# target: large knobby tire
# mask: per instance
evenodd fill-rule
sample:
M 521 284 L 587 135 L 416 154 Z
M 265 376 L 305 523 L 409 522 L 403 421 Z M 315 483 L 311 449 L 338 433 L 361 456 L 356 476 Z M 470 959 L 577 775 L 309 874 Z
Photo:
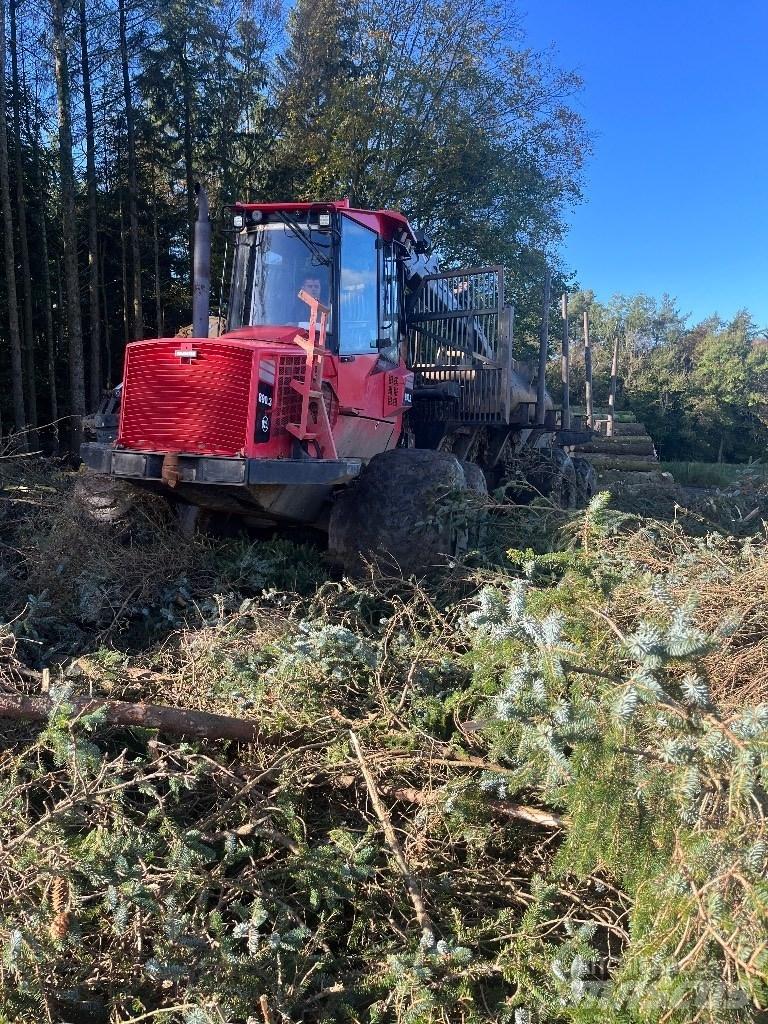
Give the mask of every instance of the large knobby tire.
M 559 503 L 562 508 L 574 509 L 578 507 L 578 483 L 576 470 L 571 457 L 568 453 L 561 449 L 554 449 L 561 454 L 561 480 L 559 496 Z
M 587 506 L 598 490 L 597 476 L 594 467 L 587 459 L 575 455 L 572 460 L 576 474 L 577 498 L 578 507 L 582 508 Z
M 126 518 L 133 507 L 134 499 L 132 490 L 126 482 L 115 479 L 111 476 L 85 471 L 80 473 L 75 483 L 74 494 L 78 506 L 88 518 L 98 523 L 111 524 L 119 522 Z
M 487 494 L 488 492 L 486 477 L 481 468 L 475 463 L 465 461 L 461 461 L 460 464 L 464 473 L 466 489 L 479 494 Z
M 577 507 L 577 479 L 574 465 L 569 455 L 561 448 L 554 447 L 545 449 L 536 449 L 527 454 L 525 470 L 527 482 L 534 492 L 534 496 L 542 496 L 549 499 L 557 507 L 567 509 Z
M 365 466 L 357 481 L 338 496 L 331 513 L 329 527 L 329 552 L 332 560 L 350 572 L 358 572 L 364 559 L 377 559 L 407 574 L 424 572 L 465 551 L 470 538 L 466 517 L 456 513 L 463 492 L 485 493 L 485 481 L 481 471 L 475 465 L 466 470 L 453 454 L 423 449 L 395 449 L 376 456 Z

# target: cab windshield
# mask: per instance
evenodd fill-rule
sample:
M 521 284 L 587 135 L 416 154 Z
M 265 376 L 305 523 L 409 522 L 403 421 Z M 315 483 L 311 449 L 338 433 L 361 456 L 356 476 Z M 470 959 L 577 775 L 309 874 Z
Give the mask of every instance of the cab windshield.
M 259 224 L 240 233 L 235 251 L 229 317 L 229 330 L 247 326 L 308 326 L 309 308 L 297 295 L 303 289 L 325 305 L 330 305 L 330 237 L 310 230 L 309 225 L 279 221 Z

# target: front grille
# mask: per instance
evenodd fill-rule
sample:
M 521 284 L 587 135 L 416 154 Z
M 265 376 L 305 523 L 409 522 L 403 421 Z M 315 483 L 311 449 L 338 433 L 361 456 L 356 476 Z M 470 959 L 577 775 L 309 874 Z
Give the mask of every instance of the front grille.
M 303 355 L 279 356 L 277 376 L 275 411 L 273 415 L 272 431 L 283 430 L 289 422 L 297 423 L 301 415 L 301 397 L 291 385 L 292 379 L 303 380 L 306 366 L 306 357 Z
M 118 444 L 131 448 L 157 451 L 200 452 L 213 455 L 231 456 L 243 453 L 246 441 L 253 353 L 250 348 L 227 342 L 172 339 L 129 346 L 127 352 Z M 195 357 L 184 357 L 174 353 L 194 350 Z

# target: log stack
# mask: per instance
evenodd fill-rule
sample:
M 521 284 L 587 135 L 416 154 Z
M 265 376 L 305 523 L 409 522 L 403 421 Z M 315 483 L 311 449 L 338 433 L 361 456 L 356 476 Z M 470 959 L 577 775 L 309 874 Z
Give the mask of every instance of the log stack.
M 618 479 L 624 479 L 630 474 L 658 473 L 659 460 L 652 437 L 648 433 L 644 424 L 637 422 L 615 422 L 613 435 L 608 435 L 609 419 L 598 417 L 595 421 L 596 436 L 589 442 L 576 446 L 574 454 L 586 459 L 594 466 L 601 489 L 607 487 Z

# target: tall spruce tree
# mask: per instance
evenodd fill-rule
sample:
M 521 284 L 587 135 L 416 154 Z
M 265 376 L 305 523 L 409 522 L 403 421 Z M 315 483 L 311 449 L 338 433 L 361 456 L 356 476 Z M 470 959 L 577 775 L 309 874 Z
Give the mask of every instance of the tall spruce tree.
M 37 405 L 32 297 L 32 277 L 30 261 L 27 220 L 27 211 L 21 137 L 21 86 L 19 72 L 19 42 L 17 26 L 18 0 L 10 0 L 10 32 L 14 159 L 16 194 L 16 214 L 19 244 L 21 286 L 23 306 L 23 355 L 25 398 L 29 422 L 32 427 L 37 425 Z
M 10 190 L 6 104 L 6 79 L 5 0 L 0 0 L 0 200 L 2 207 L 4 257 L 6 276 L 7 313 L 9 329 L 14 423 L 18 431 L 23 431 L 26 425 L 26 416 L 23 380 L 22 349 L 16 286 L 16 272 L 14 242 L 14 230 Z
M 53 424 L 54 449 L 58 447 L 58 422 L 59 416 L 56 374 L 56 341 L 53 320 L 53 297 L 52 293 L 49 262 L 48 223 L 45 200 L 35 205 L 38 231 L 37 236 L 40 248 L 39 259 L 41 287 L 40 292 L 40 301 L 43 310 L 47 365 L 49 412 L 50 420 Z M 33 184 L 37 195 L 44 197 L 47 193 L 41 167 L 39 136 L 37 128 L 33 130 L 27 121 L 27 132 L 31 140 L 32 150 Z
M 88 39 L 87 13 L 85 0 L 79 0 L 79 24 L 86 151 L 86 172 L 88 239 L 90 360 L 89 395 L 92 408 L 97 408 L 101 395 L 101 321 L 99 301 L 98 218 L 95 149 L 95 134 Z
M 53 37 L 59 134 L 59 163 L 62 211 L 63 266 L 67 305 L 67 328 L 69 347 L 70 411 L 72 418 L 71 447 L 77 452 L 82 431 L 82 417 L 85 413 L 85 387 L 77 244 L 78 236 L 75 203 L 75 188 L 71 118 L 70 83 L 63 0 L 52 0 Z
M 132 264 L 132 278 L 133 298 L 131 335 L 138 338 L 143 337 L 144 320 L 143 315 L 141 263 L 141 247 L 139 233 L 138 202 L 138 178 L 135 133 L 135 123 L 129 65 L 125 0 L 118 0 L 120 55 L 125 112 L 128 170 L 128 206 Z

